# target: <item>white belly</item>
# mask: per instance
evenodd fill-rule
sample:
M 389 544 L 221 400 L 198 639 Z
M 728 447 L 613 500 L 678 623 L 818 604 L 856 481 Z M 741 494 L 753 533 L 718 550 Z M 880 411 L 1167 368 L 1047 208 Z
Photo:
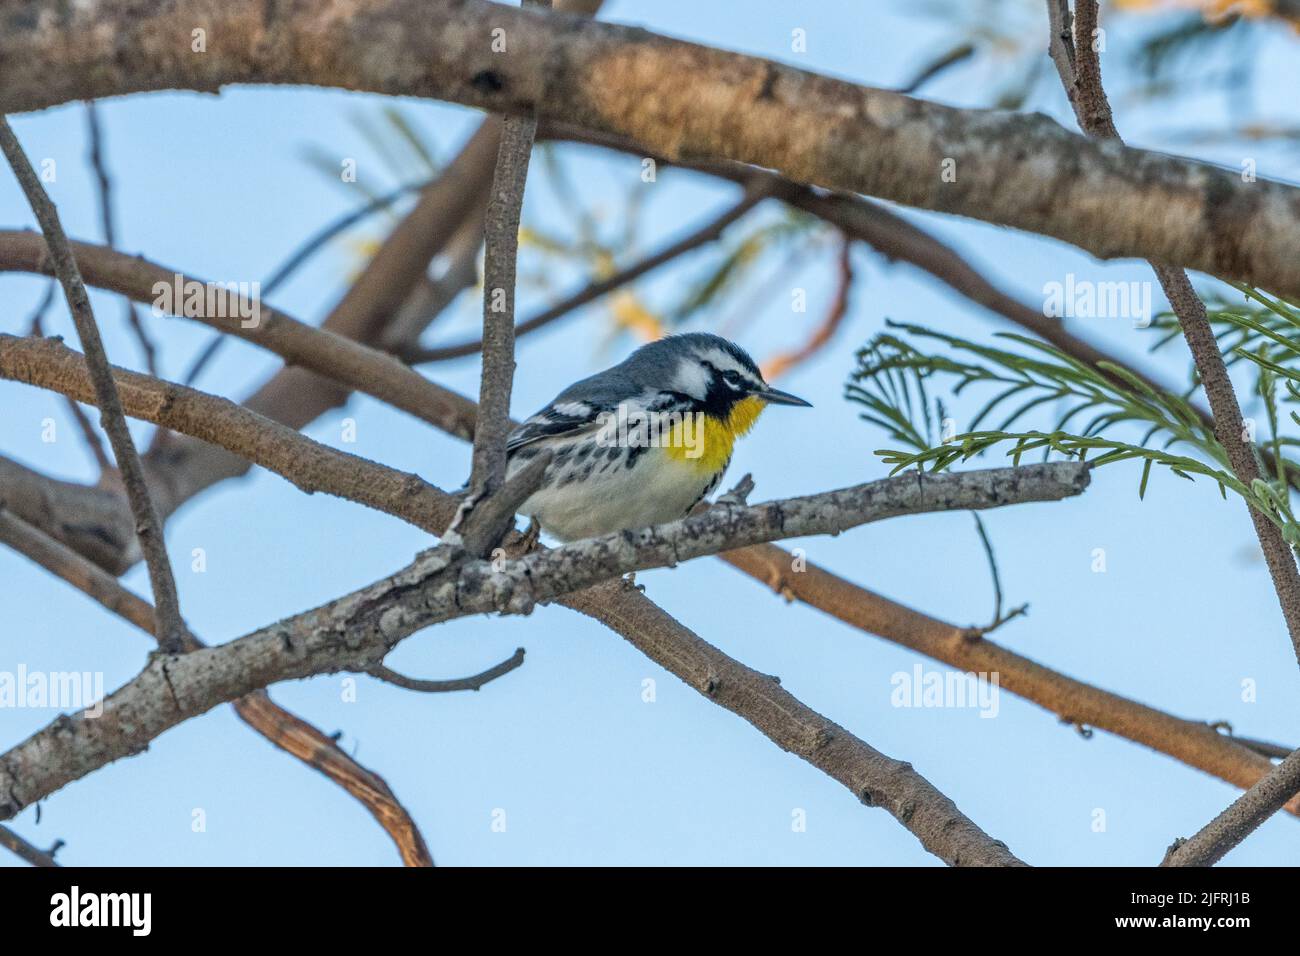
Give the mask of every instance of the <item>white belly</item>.
M 520 508 L 520 513 L 536 518 L 547 534 L 566 541 L 596 536 L 628 528 L 637 528 L 682 518 L 699 499 L 716 485 L 722 472 L 703 472 L 695 462 L 671 458 L 660 448 L 648 448 L 643 451 L 633 467 L 628 469 L 622 456 L 612 461 L 605 457 L 605 449 L 596 449 L 596 461 L 567 462 L 560 466 L 552 465 L 547 477 L 548 486 L 533 494 Z M 563 484 L 564 477 L 575 472 L 580 475 L 590 464 L 591 472 L 585 477 Z M 512 461 L 512 471 L 524 463 Z M 559 477 L 554 481 L 551 472 Z

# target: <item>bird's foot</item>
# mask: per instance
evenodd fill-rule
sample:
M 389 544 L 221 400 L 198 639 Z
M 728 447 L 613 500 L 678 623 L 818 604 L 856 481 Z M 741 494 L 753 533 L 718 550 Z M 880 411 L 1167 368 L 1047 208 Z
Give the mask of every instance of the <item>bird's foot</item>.
M 528 527 L 526 528 L 520 541 L 520 553 L 525 554 L 530 553 L 535 550 L 540 540 L 541 528 L 540 524 L 535 516 L 530 516 Z

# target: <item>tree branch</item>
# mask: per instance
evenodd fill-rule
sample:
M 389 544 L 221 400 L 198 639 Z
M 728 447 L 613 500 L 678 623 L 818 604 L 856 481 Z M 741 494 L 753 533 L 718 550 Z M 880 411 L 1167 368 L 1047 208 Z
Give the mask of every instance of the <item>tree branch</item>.
M 1242 433 L 1242 418 L 1239 403 L 1213 332 L 1208 323 L 1205 307 L 1182 270 L 1154 260 L 1151 264 L 1178 319 L 1215 418 L 1215 436 L 1224 449 L 1236 478 L 1249 488 L 1260 476 L 1258 464 Z M 1101 81 L 1099 58 L 1093 44 L 1098 8 L 1096 0 L 1080 0 L 1073 42 L 1066 44 L 1070 35 L 1069 0 L 1047 0 L 1052 37 L 1052 55 L 1081 127 L 1093 137 L 1120 140 Z M 1298 662 L 1300 658 L 1300 576 L 1293 553 L 1283 540 L 1280 530 L 1255 508 L 1248 509 L 1269 568 Z
M 356 762 L 329 737 L 300 718 L 274 704 L 263 689 L 236 700 L 232 706 L 241 719 L 278 748 L 294 756 L 344 788 L 351 795 L 360 801 L 394 840 L 405 866 L 433 866 L 433 861 L 419 829 L 383 779 Z M 154 608 L 121 585 L 113 576 L 36 528 L 5 511 L 0 502 L 0 541 L 27 557 L 148 634 L 152 634 Z M 186 648 L 191 651 L 205 645 L 190 633 Z
M 113 209 L 112 185 L 107 171 L 102 129 L 96 102 L 91 100 L 86 102 L 87 129 L 90 142 L 89 157 L 96 179 L 101 224 L 105 243 L 110 248 L 117 248 L 117 240 Z M 128 300 L 124 305 L 124 314 L 143 355 L 146 370 L 150 375 L 157 376 L 157 349 L 143 327 L 133 303 Z
M 820 218 L 852 238 L 861 240 L 889 260 L 903 261 L 923 271 L 972 302 L 1047 341 L 1070 356 L 1094 367 L 1108 363 L 1124 369 L 1158 391 L 1176 391 L 1134 366 L 1069 332 L 1061 319 L 1049 317 L 998 288 L 957 251 L 876 201 L 841 193 L 826 193 L 741 163 L 709 161 L 677 161 L 676 167 L 735 182 L 764 184 L 788 204 Z M 550 123 L 539 129 L 539 135 L 637 155 L 644 151 L 625 138 L 593 135 L 562 123 Z M 1209 424 L 1212 420 L 1209 411 L 1192 404 L 1199 417 Z M 667 157 L 657 156 L 656 161 L 669 165 Z M 1114 376 L 1122 384 L 1123 376 Z
M 608 277 L 594 282 L 534 316 L 515 326 L 515 337 L 530 333 L 615 290 L 707 243 L 717 240 L 726 228 L 738 220 L 770 194 L 771 182 L 765 181 L 753 188 L 748 188 L 739 200 L 718 216 L 686 236 L 664 247 L 655 253 Z M 425 348 L 414 345 L 398 350 L 398 354 L 406 361 L 413 364 L 442 361 L 475 354 L 483 348 L 482 338 L 446 346 Z
M 1161 866 L 1210 866 L 1219 861 L 1277 811 L 1289 803 L 1300 790 L 1300 750 L 1296 750 L 1190 839 L 1177 841 L 1169 848 Z
M 409 690 L 425 693 L 441 693 L 461 691 L 478 691 L 486 684 L 521 666 L 524 662 L 526 651 L 522 648 L 517 648 L 514 654 L 504 661 L 478 674 L 466 678 L 440 680 L 414 679 L 401 674 L 383 665 L 375 665 L 367 670 L 368 674 L 387 683 Z
M 826 533 L 899 514 L 1058 499 L 1079 493 L 1087 483 L 1087 467 L 1072 462 L 934 476 L 920 482 L 910 475 L 825 494 L 746 507 L 723 507 L 654 528 L 582 541 L 508 562 L 500 570 L 450 544 L 435 548 L 389 578 L 216 648 L 205 648 L 177 658 L 154 657 L 140 675 L 106 699 L 98 719 L 63 718 L 0 757 L 0 821 L 105 763 L 137 752 L 161 732 L 214 706 L 280 681 L 340 670 L 368 670 L 411 633 L 440 622 L 476 613 L 529 613 L 534 606 L 626 572 L 785 535 Z M 850 734 L 850 753 L 834 745 L 835 737 L 814 733 L 800 752 L 815 755 L 824 750 L 861 772 L 857 792 L 868 795 L 880 786 L 900 800 L 894 811 L 932 850 L 951 838 L 954 860 L 969 863 L 973 823 L 948 836 L 949 821 L 932 834 L 935 817 L 907 797 L 914 780 L 891 784 L 880 777 L 898 768 L 875 766 Z M 766 699 L 740 698 L 733 705 L 749 719 L 772 725 Z M 1014 862 L 1003 846 L 983 836 L 981 862 Z M 781 732 L 808 735 L 797 716 L 787 715 Z M 616 602 L 602 601 L 605 615 L 615 613 Z M 951 822 L 955 809 L 939 815 Z
M 700 686 L 691 676 L 698 668 L 700 655 L 711 655 L 729 662 L 727 666 L 747 670 L 711 647 L 666 615 L 637 591 L 625 589 L 617 583 L 610 587 L 602 586 L 562 598 L 569 606 L 604 621 L 648 653 L 653 649 L 652 657 L 694 686 Z M 989 504 L 1024 495 L 1037 496 L 1053 483 L 1050 477 L 1042 488 L 1033 480 L 1024 485 L 1014 476 L 1009 483 L 993 481 L 983 493 L 969 477 L 960 479 L 961 490 L 957 494 L 962 506 L 974 503 L 968 496 L 983 494 Z M 10 340 L 27 351 L 23 353 L 29 362 L 32 355 L 45 357 L 66 352 L 74 366 L 69 368 L 63 363 L 50 367 L 46 358 L 40 376 L 68 387 L 76 387 L 76 356 L 54 343 L 35 340 Z M 447 522 L 456 508 L 456 500 L 426 485 L 422 498 L 428 503 L 418 519 L 422 527 L 438 528 L 438 522 Z M 775 724 L 751 706 L 742 706 L 754 696 L 749 694 L 723 704 L 746 718 L 783 746 L 791 730 L 779 722 Z M 179 431 L 194 427 L 193 423 L 220 421 L 220 416 L 199 403 L 220 403 L 224 401 L 184 389 L 174 389 L 180 396 L 191 395 L 195 407 L 185 423 L 169 420 L 167 424 Z M 285 429 L 281 441 L 291 447 L 282 464 L 291 480 L 304 480 L 292 470 L 310 457 L 296 447 L 315 444 L 299 434 Z M 845 773 L 862 780 L 862 772 L 857 763 L 865 753 L 877 753 L 850 736 L 852 752 L 851 759 L 841 754 L 834 765 L 841 781 L 846 782 Z M 904 486 L 901 497 L 922 503 L 931 498 L 947 500 L 947 493 L 932 496 L 929 489 L 911 477 L 890 480 L 887 484 Z M 358 470 L 350 455 L 324 448 L 321 454 L 335 457 L 345 466 L 341 474 L 347 475 Z M 364 483 L 373 488 L 394 488 L 390 493 L 399 496 L 409 496 L 411 492 L 366 474 Z M 261 421 L 247 410 L 231 405 L 236 412 L 249 417 L 250 427 L 278 429 L 273 423 Z M 628 621 L 661 621 L 656 633 L 641 633 Z M 146 387 L 153 381 L 135 373 L 119 372 L 121 376 Z M 828 769 L 821 756 L 810 750 L 800 754 L 822 769 Z M 805 531 L 808 526 L 801 524 L 806 507 L 798 506 L 791 511 L 796 525 Z M 875 504 L 882 508 L 899 507 L 896 496 L 886 495 Z M 184 408 L 187 403 L 174 397 L 170 401 L 155 403 L 153 407 Z M 913 804 L 900 798 L 889 805 L 897 815 Z M 5 360 L 11 353 L 0 347 L 0 368 L 22 363 Z M 768 522 L 784 511 L 779 502 L 768 507 Z M 964 850 L 953 850 L 945 854 L 945 859 L 962 860 Z M 123 392 L 134 405 L 137 388 L 124 386 Z M 686 549 L 677 545 L 665 545 L 678 557 L 685 557 Z M 1063 473 L 1074 471 L 1086 476 L 1083 466 L 1067 465 Z M 249 447 L 264 448 L 273 442 L 249 442 Z M 942 476 L 941 486 L 953 484 L 951 476 Z M 373 463 L 365 463 L 380 473 L 388 470 Z M 841 501 L 853 500 L 852 493 L 838 496 Z M 218 427 L 215 431 L 224 435 L 230 429 Z M 781 713 L 789 712 L 789 706 L 782 702 Z M 814 504 L 810 511 L 821 511 L 820 506 Z M 400 510 L 396 505 L 389 505 L 392 512 Z M 664 635 L 678 634 L 672 641 Z M 817 520 L 826 520 L 826 514 L 820 514 Z M 538 572 L 526 571 L 525 578 Z M 149 403 L 141 402 L 142 411 Z M 896 793 L 892 788 L 881 792 Z M 232 447 L 237 443 L 227 440 Z
M 537 125 L 536 118 L 506 117 L 502 122 L 502 132 L 485 219 L 485 255 L 482 335 L 483 344 L 478 411 L 473 444 L 470 489 L 475 494 L 493 494 L 505 481 L 507 465 L 506 442 L 511 429 L 510 408 L 514 370 L 514 327 L 518 233 L 529 164 Z M 533 4 L 549 7 L 551 0 L 533 0 Z
M 387 403 L 460 438 L 472 437 L 476 411 L 474 403 L 429 381 L 392 356 L 327 329 L 307 325 L 264 303 L 256 303 L 233 289 L 224 288 L 137 256 L 131 256 L 94 244 L 73 242 L 71 246 L 87 283 L 122 294 L 141 302 L 154 303 L 159 297 L 156 287 L 187 288 L 194 284 L 211 290 L 199 309 L 184 310 L 171 296 L 172 314 L 190 310 L 196 314 L 176 316 L 199 322 L 280 355 L 288 365 L 301 367 Z M 0 230 L 0 271 L 22 271 L 51 275 L 52 269 L 39 236 L 29 232 Z M 296 416 L 262 410 L 251 401 L 248 406 L 281 422 Z M 257 324 L 240 318 L 252 314 L 256 305 Z
M 1150 262 L 1180 323 L 1215 418 L 1215 436 L 1223 448 L 1237 480 L 1249 488 L 1260 476 L 1258 464 L 1242 433 L 1242 418 L 1238 400 L 1202 302 L 1196 294 L 1185 272 L 1164 260 Z M 1100 63 L 1094 41 L 1098 20 L 1098 0 L 1080 0 L 1071 43 L 1069 0 L 1047 0 L 1051 36 L 1050 51 L 1081 128 L 1091 136 L 1117 141 L 1119 137 L 1101 79 Z M 1300 759 L 1290 765 L 1285 760 L 1206 828 L 1218 833 L 1227 830 L 1233 836 L 1197 839 L 1198 846 L 1222 845 L 1224 854 L 1300 790 Z M 1300 576 L 1294 555 L 1277 526 L 1255 508 L 1247 506 L 1269 569 L 1298 663 L 1300 659 Z M 1279 786 L 1291 787 L 1278 800 L 1275 792 Z
M 188 633 L 180 613 L 176 588 L 163 537 L 162 521 L 153 502 L 124 415 L 111 370 L 80 273 L 56 211 L 5 118 L 0 115 L 0 147 L 13 170 L 39 222 L 50 252 L 52 267 L 63 288 L 86 357 L 96 405 L 101 409 L 101 424 L 109 438 L 135 522 L 135 529 L 147 566 L 156 609 L 155 631 L 161 648 L 172 654 L 183 648 Z
M 0 826 L 0 845 L 8 849 L 26 862 L 33 866 L 51 868 L 59 866 L 51 854 L 40 850 L 28 842 L 8 827 Z
M 862 804 L 884 808 L 919 839 L 925 848 L 952 866 L 1012 866 L 1023 865 L 1001 841 L 992 839 L 958 809 L 952 801 L 907 763 L 881 753 L 841 726 L 809 708 L 770 677 L 741 664 L 697 636 L 640 593 L 615 580 L 569 597 L 565 604 L 611 627 L 640 651 L 708 699 L 743 718 L 780 747 L 806 761 L 846 787 Z
M 235 455 L 277 473 L 307 493 L 322 491 L 383 511 L 436 535 L 441 532 L 455 507 L 451 498 L 416 476 L 322 444 L 231 401 L 124 369 L 112 368 L 122 403 L 131 415 L 222 448 Z M 0 334 L 0 376 L 51 390 L 82 400 L 92 393 L 92 382 L 83 356 L 52 339 L 25 339 Z
M 239 717 L 276 747 L 288 753 L 341 787 L 365 807 L 393 841 L 405 867 L 433 867 L 434 861 L 422 834 L 413 819 L 382 776 L 368 769 L 345 752 L 334 739 L 300 718 L 275 704 L 263 689 L 239 698 L 233 705 Z
M 1220 733 L 1204 722 L 1183 719 L 1082 682 L 1018 654 L 987 639 L 973 638 L 970 630 L 915 611 L 806 561 L 796 573 L 792 554 L 774 545 L 759 545 L 720 554 L 721 559 L 789 600 L 799 600 L 853 627 L 932 658 L 964 672 L 998 674 L 999 686 L 1059 716 L 1063 722 L 1102 729 L 1153 749 L 1243 789 L 1254 785 L 1272 769 L 1271 761 L 1251 750 L 1243 740 Z M 1300 800 L 1294 800 L 1286 809 L 1300 817 Z
M 39 109 L 72 100 L 164 89 L 214 90 L 227 83 L 298 83 L 438 98 L 500 113 L 563 121 L 600 133 L 630 137 L 646 150 L 677 158 L 731 159 L 779 171 L 791 179 L 975 218 L 1051 236 L 1105 258 L 1138 256 L 1178 264 L 1300 297 L 1300 274 L 1292 252 L 1300 242 L 1300 189 L 1273 181 L 1243 182 L 1231 171 L 1167 155 L 1082 139 L 1045 116 L 956 109 L 618 25 L 474 0 L 431 3 L 426 0 L 360 0 L 345 4 L 267 8 L 260 0 L 226 0 L 219 8 L 193 0 L 90 0 L 70 10 L 57 0 L 32 0 L 0 21 L 0 112 Z M 204 56 L 157 57 L 157 49 L 188 49 L 195 22 L 207 24 L 208 48 Z M 501 57 L 481 38 L 498 26 L 511 38 L 510 57 Z M 944 161 L 952 161 L 958 178 L 943 182 Z M 664 77 L 688 77 L 689 83 L 664 83 Z
M 154 636 L 154 609 L 150 604 L 123 586 L 118 579 L 70 548 L 11 512 L 0 497 L 0 542 L 23 555 L 92 598 L 104 608 L 134 625 L 150 636 Z

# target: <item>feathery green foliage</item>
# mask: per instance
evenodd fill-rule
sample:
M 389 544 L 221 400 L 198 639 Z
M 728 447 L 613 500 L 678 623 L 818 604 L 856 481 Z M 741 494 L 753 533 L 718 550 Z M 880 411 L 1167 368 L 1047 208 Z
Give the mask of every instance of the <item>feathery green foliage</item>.
M 1028 453 L 1087 460 L 1098 466 L 1131 460 L 1142 462 L 1138 493 L 1144 497 L 1154 465 L 1191 480 L 1198 475 L 1214 479 L 1223 494 L 1233 490 L 1277 524 L 1290 544 L 1300 544 L 1300 527 L 1293 516 L 1286 478 L 1300 469 L 1285 453 L 1300 440 L 1281 433 L 1280 402 L 1300 402 L 1300 311 L 1252 290 L 1243 290 L 1255 305 L 1214 310 L 1222 347 L 1237 359 L 1250 362 L 1257 368 L 1256 391 L 1267 421 L 1268 436 L 1249 435 L 1269 447 L 1277 464 L 1270 477 L 1247 486 L 1236 478 L 1216 437 L 1189 402 L 1191 390 L 1181 396 L 1154 388 L 1127 370 L 1111 363 L 1085 364 L 1038 340 L 1006 332 L 996 337 L 1017 347 L 1013 350 L 980 344 L 913 325 L 893 323 L 858 353 L 859 364 L 846 389 L 847 398 L 866 407 L 861 417 L 884 429 L 897 446 L 876 451 L 895 473 L 909 467 L 937 472 L 1000 447 L 1017 464 Z M 989 392 L 964 432 L 959 434 L 938 400 L 932 411 L 929 396 L 940 382 L 951 387 L 951 395 Z

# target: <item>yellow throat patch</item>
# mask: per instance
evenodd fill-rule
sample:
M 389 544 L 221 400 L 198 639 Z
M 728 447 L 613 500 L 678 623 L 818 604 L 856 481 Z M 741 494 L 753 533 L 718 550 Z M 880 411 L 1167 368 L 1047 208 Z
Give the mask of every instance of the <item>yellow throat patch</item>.
M 683 432 L 688 423 L 677 423 L 670 432 L 664 451 L 670 458 L 688 463 L 702 472 L 711 473 L 720 470 L 731 456 L 735 439 L 744 435 L 751 429 L 767 404 L 757 397 L 748 397 L 736 403 L 725 420 L 707 414 L 703 416 L 703 435 L 690 434 L 692 441 L 688 443 Z M 695 423 L 689 423 L 695 432 Z

